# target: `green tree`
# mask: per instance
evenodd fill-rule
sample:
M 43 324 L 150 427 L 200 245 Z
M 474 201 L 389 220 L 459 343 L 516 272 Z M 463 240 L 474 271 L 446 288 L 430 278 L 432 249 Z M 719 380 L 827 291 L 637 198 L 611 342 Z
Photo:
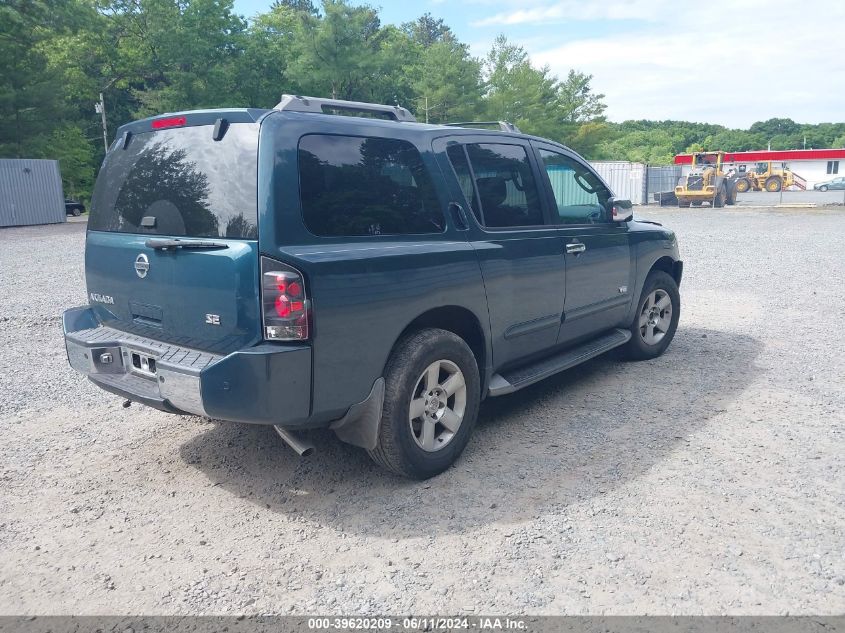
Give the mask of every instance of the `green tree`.
M 407 36 L 415 43 L 419 44 L 425 48 L 430 47 L 437 43 L 448 42 L 457 44 L 457 40 L 449 26 L 445 24 L 443 19 L 434 18 L 431 14 L 427 12 L 416 20 L 403 24 L 402 29 Z
M 60 70 L 50 65 L 46 50 L 55 35 L 66 30 L 72 7 L 60 0 L 5 0 L 0 6 L 0 113 L 0 155 L 21 157 L 31 155 L 48 137 L 53 122 L 61 118 L 64 102 Z
M 302 87 L 291 76 L 289 67 L 294 57 L 294 39 L 299 32 L 299 18 L 295 10 L 279 3 L 268 12 L 257 16 L 244 35 L 243 52 L 237 63 L 235 71 L 238 78 L 236 90 L 242 104 L 254 107 L 271 107 L 277 103 L 282 93 L 299 93 Z
M 414 109 L 420 120 L 428 120 L 433 123 L 472 120 L 480 110 L 481 96 L 481 63 L 470 55 L 467 46 L 451 39 L 445 39 L 434 43 L 423 49 L 413 64 L 405 70 L 413 79 L 411 85 L 416 95 Z
M 317 8 L 311 0 L 274 0 L 271 6 L 271 12 L 276 12 L 279 8 L 289 9 L 295 12 L 303 12 L 310 15 L 317 15 L 319 12 Z
M 44 157 L 58 160 L 60 168 L 65 194 L 77 198 L 89 199 L 93 188 L 94 176 L 94 169 L 93 162 L 95 154 L 94 147 L 78 125 L 66 124 L 54 129 L 51 133 L 47 146 L 43 152 Z
M 796 123 L 791 119 L 787 118 L 774 118 L 761 122 L 756 122 L 750 126 L 749 132 L 758 133 L 768 137 L 773 137 L 777 135 L 793 135 L 800 132 L 800 125 Z
M 564 114 L 564 121 L 572 124 L 595 120 L 603 116 L 606 106 L 603 101 L 605 95 L 592 92 L 590 85 L 593 76 L 573 70 L 570 70 L 565 80 L 559 84 L 557 92 L 557 101 Z
M 337 99 L 362 100 L 380 78 L 384 60 L 380 50 L 386 34 L 382 29 L 377 11 L 369 6 L 351 6 L 344 0 L 324 0 L 324 16 L 301 15 L 300 32 L 296 39 L 296 57 L 291 64 L 292 75 L 298 79 L 309 94 L 330 96 Z
M 602 158 L 616 160 L 624 160 L 652 164 L 668 164 L 672 162 L 675 154 L 676 140 L 667 130 L 656 129 L 658 130 L 637 130 L 631 131 L 615 139 L 607 141 L 602 144 L 600 154 Z
M 523 47 L 509 43 L 505 35 L 499 35 L 484 62 L 484 70 L 486 77 L 486 92 L 484 96 L 484 106 L 488 117 L 495 120 L 504 120 L 512 122 L 526 132 L 552 137 L 559 136 L 566 119 L 557 102 L 559 83 L 546 67 L 539 69 L 533 67 Z

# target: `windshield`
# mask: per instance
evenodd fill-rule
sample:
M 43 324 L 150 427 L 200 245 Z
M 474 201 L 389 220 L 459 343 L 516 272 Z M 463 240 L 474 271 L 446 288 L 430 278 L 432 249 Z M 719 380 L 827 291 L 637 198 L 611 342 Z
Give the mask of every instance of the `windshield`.
M 119 143 L 106 157 L 94 190 L 89 229 L 102 231 L 198 237 L 257 238 L 257 159 L 258 125 L 250 123 L 231 124 L 221 141 L 213 141 L 213 126 L 193 126 L 132 135 L 125 150 Z

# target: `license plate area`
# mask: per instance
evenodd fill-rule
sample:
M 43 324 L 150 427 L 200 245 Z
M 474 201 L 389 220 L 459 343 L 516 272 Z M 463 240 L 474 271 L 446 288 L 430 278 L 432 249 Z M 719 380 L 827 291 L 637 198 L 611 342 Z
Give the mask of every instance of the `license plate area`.
M 129 350 L 129 362 L 128 364 L 131 372 L 144 376 L 151 377 L 155 377 L 157 369 L 156 366 L 156 359 L 152 356 L 140 352 Z

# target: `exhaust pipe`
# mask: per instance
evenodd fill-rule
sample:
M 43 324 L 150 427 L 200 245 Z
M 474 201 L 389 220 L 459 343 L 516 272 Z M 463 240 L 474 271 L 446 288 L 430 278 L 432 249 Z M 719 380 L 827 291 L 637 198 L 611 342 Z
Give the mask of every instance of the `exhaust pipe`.
M 298 437 L 291 432 L 279 426 L 275 425 L 273 427 L 281 438 L 295 451 L 302 457 L 307 457 L 314 453 L 315 449 L 314 445 L 307 441 Z

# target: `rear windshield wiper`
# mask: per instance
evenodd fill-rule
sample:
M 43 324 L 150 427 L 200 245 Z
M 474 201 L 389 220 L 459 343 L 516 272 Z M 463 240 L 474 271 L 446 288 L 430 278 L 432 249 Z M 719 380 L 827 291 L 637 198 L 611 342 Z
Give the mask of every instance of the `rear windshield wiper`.
M 147 239 L 145 245 L 156 250 L 163 250 L 183 248 L 188 249 L 221 249 L 228 248 L 228 244 L 220 242 L 210 241 L 180 240 L 178 239 Z

